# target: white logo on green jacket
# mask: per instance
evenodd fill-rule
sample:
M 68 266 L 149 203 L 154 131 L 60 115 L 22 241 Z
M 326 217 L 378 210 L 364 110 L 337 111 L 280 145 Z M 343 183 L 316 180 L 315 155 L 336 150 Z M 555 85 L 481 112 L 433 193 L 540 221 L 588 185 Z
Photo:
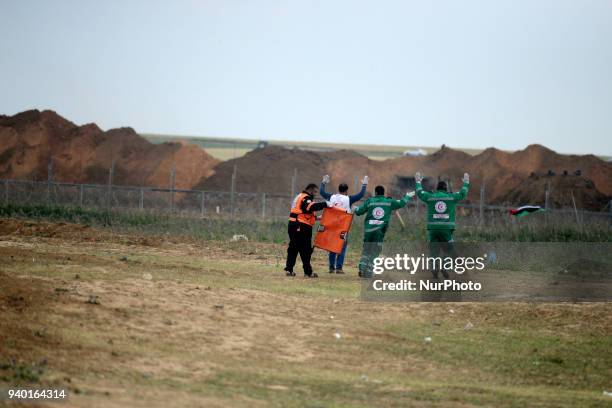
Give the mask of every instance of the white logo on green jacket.
M 436 212 L 440 213 L 444 213 L 447 209 L 447 206 L 445 202 L 443 201 L 439 201 L 435 203 L 435 208 Z
M 384 217 L 385 216 L 385 212 L 383 208 L 381 207 L 377 207 L 372 210 L 372 216 L 377 219 L 380 219 Z

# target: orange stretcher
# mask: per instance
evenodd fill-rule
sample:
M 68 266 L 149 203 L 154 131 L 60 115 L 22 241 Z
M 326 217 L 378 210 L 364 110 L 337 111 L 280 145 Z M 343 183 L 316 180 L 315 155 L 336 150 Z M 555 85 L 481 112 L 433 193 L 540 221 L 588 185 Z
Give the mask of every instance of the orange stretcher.
M 332 207 L 324 209 L 319 224 L 314 242 L 314 246 L 321 249 L 338 254 L 341 252 L 352 224 L 353 215 L 341 209 Z

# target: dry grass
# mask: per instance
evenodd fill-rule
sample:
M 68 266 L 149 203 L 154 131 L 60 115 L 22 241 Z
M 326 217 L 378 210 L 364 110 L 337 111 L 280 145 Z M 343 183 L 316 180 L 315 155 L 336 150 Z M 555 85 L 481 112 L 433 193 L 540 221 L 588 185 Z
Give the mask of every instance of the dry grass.
M 611 400 L 601 394 L 612 381 L 612 307 L 608 304 L 390 304 L 359 302 L 359 283 L 350 267 L 346 276 L 326 275 L 317 280 L 288 279 L 280 273 L 284 247 L 276 244 L 197 241 L 185 237 L 125 235 L 78 225 L 0 219 L 0 362 L 16 361 L 0 367 L 0 389 L 16 385 L 69 387 L 72 396 L 64 406 L 146 407 L 191 406 L 405 406 L 469 407 L 476 406 L 602 406 Z M 319 252 L 314 264 L 323 271 L 324 255 Z M 468 321 L 475 326 L 470 330 L 463 329 Z M 424 336 L 432 337 L 432 343 L 423 343 Z M 100 304 L 87 303 L 93 296 Z

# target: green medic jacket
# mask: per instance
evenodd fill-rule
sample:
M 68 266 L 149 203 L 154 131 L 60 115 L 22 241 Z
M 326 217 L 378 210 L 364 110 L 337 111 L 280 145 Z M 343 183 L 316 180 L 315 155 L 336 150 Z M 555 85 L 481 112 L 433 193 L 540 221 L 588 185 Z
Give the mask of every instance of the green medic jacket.
M 364 230 L 366 236 L 375 232 L 385 234 L 391 217 L 392 211 L 403 207 L 409 202 L 411 197 L 406 195 L 402 199 L 397 200 L 383 196 L 377 196 L 371 197 L 355 210 L 355 214 L 359 216 L 361 215 L 366 214 Z
M 455 209 L 457 202 L 466 198 L 469 187 L 469 183 L 464 183 L 462 187 L 458 192 L 452 193 L 441 191 L 432 192 L 424 191 L 421 183 L 416 183 L 416 193 L 419 198 L 427 204 L 427 230 L 455 230 Z

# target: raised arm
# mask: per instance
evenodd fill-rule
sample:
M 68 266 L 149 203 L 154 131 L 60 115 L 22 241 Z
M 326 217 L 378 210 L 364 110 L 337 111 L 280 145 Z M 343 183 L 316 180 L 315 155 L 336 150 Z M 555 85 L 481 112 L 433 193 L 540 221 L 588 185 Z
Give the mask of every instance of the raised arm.
M 420 200 L 425 201 L 425 202 L 430 198 L 431 194 L 431 193 L 424 190 L 423 190 L 422 186 L 422 182 L 423 178 L 420 172 L 415 173 L 416 189 L 416 194 Z
M 362 199 L 366 192 L 367 185 L 369 179 L 367 175 L 363 177 L 362 183 L 362 187 L 360 192 L 354 195 L 349 196 L 350 205 Z
M 328 184 L 330 180 L 330 179 L 329 175 L 325 175 L 322 180 L 321 184 L 320 185 L 320 195 L 326 200 L 330 200 L 332 194 L 327 192 L 325 189 L 326 184 Z
M 461 189 L 457 192 L 453 193 L 453 197 L 456 201 L 460 201 L 465 199 L 469 190 L 470 185 L 469 180 L 469 174 L 465 172 L 463 179 L 462 178 L 463 184 L 463 185 Z
M 401 199 L 397 200 L 393 200 L 391 203 L 391 209 L 394 210 L 401 208 L 402 208 L 414 197 L 415 193 L 416 192 L 407 192 Z

